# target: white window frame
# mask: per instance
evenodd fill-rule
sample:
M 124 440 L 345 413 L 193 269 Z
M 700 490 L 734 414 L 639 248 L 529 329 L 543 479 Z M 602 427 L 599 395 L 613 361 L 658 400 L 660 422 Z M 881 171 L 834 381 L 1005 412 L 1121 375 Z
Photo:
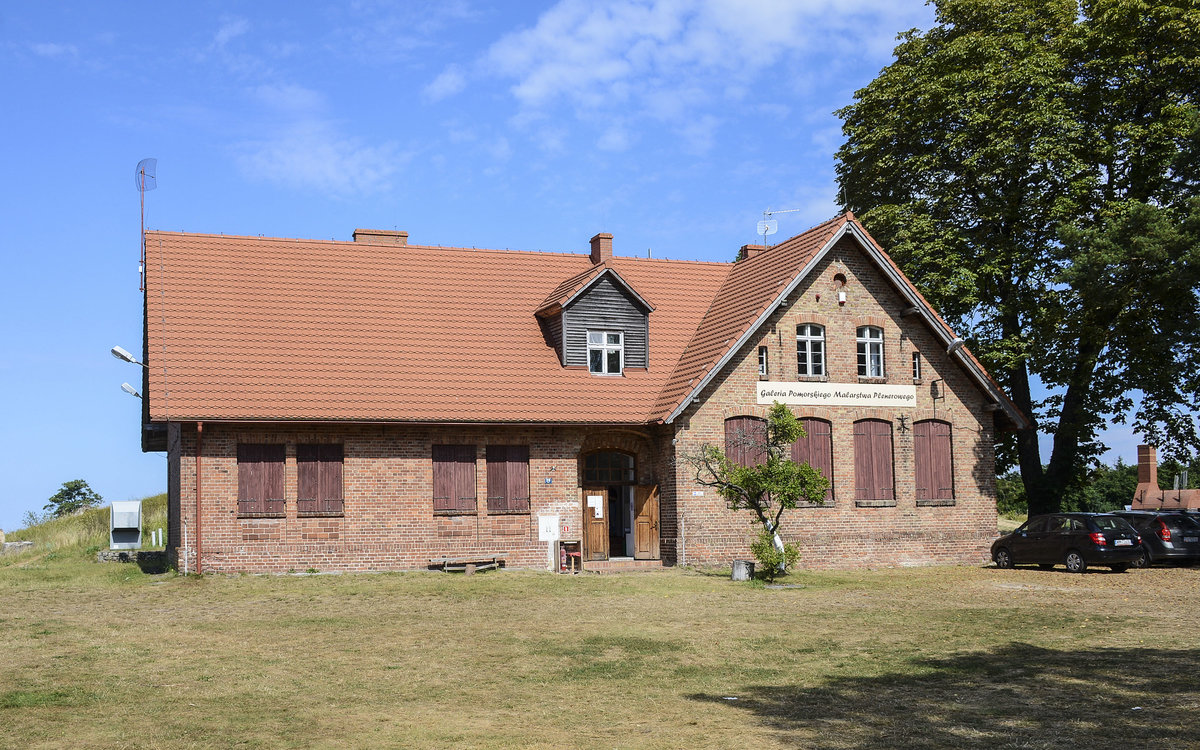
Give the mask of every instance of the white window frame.
M 811 322 L 797 325 L 797 370 L 798 376 L 813 377 L 825 377 L 825 327 Z
M 880 378 L 886 377 L 884 358 L 883 330 L 876 326 L 859 326 L 856 331 L 858 375 L 861 377 Z
M 619 376 L 623 374 L 624 362 L 623 331 L 603 330 L 587 330 L 587 354 L 589 371 L 595 375 Z M 601 370 L 592 369 L 592 351 L 601 351 Z M 610 371 L 610 355 L 613 351 L 619 354 L 619 365 L 617 371 Z M 609 342 L 609 336 L 617 336 L 616 344 Z M 598 337 L 600 341 L 593 341 L 593 337 Z
M 766 377 L 768 374 L 768 347 L 764 346 L 760 346 L 758 349 L 758 373 L 760 377 Z
M 918 382 L 922 380 L 922 363 L 920 353 L 915 350 L 912 354 L 912 372 L 914 381 Z

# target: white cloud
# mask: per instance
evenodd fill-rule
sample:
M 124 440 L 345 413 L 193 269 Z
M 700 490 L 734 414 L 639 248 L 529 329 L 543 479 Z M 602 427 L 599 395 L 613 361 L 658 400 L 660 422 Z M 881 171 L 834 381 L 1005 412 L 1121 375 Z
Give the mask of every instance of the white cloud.
M 451 64 L 426 86 L 422 93 L 428 101 L 438 101 L 454 95 L 462 91 L 466 84 L 465 76 L 459 66 Z
M 665 124 L 683 138 L 691 150 L 702 151 L 711 144 L 716 124 L 711 118 L 697 120 L 697 114 L 718 105 L 742 106 L 764 95 L 762 75 L 770 67 L 782 78 L 797 75 L 793 71 L 820 65 L 820 75 L 836 75 L 837 55 L 830 56 L 830 47 L 851 56 L 892 44 L 896 30 L 924 22 L 929 14 L 928 8 L 886 0 L 562 0 L 538 17 L 533 26 L 507 34 L 485 51 L 480 69 L 511 81 L 510 92 L 524 112 L 543 112 L 568 105 L 580 119 L 591 119 L 597 110 L 620 110 L 626 118 L 648 118 Z M 600 138 L 613 146 L 621 140 L 612 130 Z M 786 81 L 771 81 L 770 91 L 786 89 Z M 808 59 L 820 50 L 824 59 Z
M 78 50 L 76 46 L 71 44 L 49 43 L 35 43 L 30 45 L 30 49 L 36 54 L 42 57 L 50 58 L 69 57 L 78 57 Z
M 249 179 L 271 182 L 293 188 L 317 190 L 340 196 L 369 194 L 389 189 L 391 176 L 411 155 L 403 153 L 393 142 L 371 147 L 358 139 L 341 135 L 331 123 L 315 120 L 305 120 L 287 127 L 271 139 L 243 143 L 236 164 Z
M 237 37 L 246 34 L 250 27 L 249 22 L 245 18 L 231 17 L 222 17 L 221 24 L 213 39 L 212 46 L 215 49 L 223 48 L 228 42 Z

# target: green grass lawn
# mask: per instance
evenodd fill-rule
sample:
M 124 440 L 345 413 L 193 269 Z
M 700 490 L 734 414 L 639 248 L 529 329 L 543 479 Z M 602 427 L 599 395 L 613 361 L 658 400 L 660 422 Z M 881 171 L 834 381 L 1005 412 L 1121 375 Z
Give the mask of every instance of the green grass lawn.
M 780 580 L 795 589 L 732 583 L 725 574 L 680 570 L 613 576 L 567 576 L 511 571 L 465 576 L 433 573 L 289 577 L 144 575 L 133 565 L 98 564 L 77 548 L 0 559 L 0 747 L 374 747 L 951 748 L 1186 747 L 1200 735 L 1200 648 L 1190 644 L 1200 622 L 1200 569 L 1156 569 L 1118 574 L 955 567 L 798 574 Z

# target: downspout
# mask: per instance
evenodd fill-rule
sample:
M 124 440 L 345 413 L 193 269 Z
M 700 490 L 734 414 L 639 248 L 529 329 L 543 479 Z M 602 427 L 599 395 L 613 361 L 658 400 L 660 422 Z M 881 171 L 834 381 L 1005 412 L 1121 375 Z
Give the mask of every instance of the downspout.
M 196 472 L 196 520 L 195 524 L 196 562 L 196 574 L 202 574 L 201 551 L 202 540 L 201 511 L 202 485 L 202 448 L 203 422 L 197 422 Z

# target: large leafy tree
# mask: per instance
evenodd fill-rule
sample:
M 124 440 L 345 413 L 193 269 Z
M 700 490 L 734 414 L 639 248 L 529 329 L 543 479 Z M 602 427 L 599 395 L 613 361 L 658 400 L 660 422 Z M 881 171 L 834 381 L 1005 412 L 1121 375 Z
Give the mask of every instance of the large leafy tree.
M 1200 119 L 1200 5 L 1193 0 L 936 0 L 936 27 L 902 33 L 894 61 L 841 112 L 846 142 L 838 153 L 838 176 L 847 204 L 971 345 L 1033 424 L 999 446 L 1001 465 L 1018 464 L 1032 512 L 1052 510 L 1081 483 L 1104 447 L 1098 439 L 1099 430 L 1133 412 L 1134 429 L 1169 455 L 1184 456 L 1200 447 L 1195 415 L 1200 406 Z M 1047 462 L 1039 451 L 1038 430 L 1053 434 L 1053 450 Z M 1052 396 L 1035 401 L 1037 379 Z

